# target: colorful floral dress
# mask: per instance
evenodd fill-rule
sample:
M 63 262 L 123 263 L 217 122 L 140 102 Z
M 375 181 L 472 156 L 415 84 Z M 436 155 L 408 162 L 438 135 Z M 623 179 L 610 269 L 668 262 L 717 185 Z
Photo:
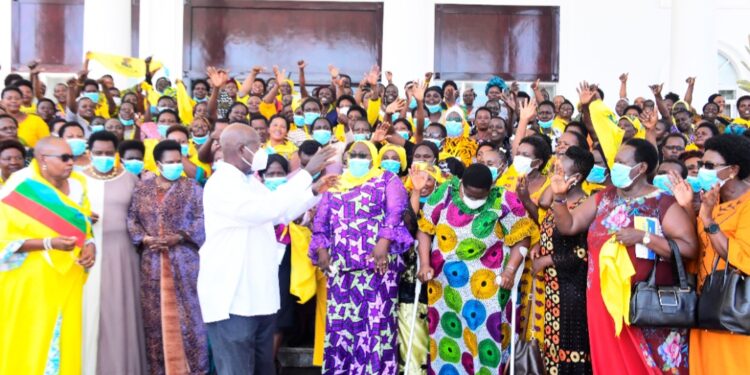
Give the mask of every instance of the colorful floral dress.
M 587 316 L 593 373 L 620 374 L 688 374 L 688 329 L 644 328 L 624 325 L 619 337 L 615 336 L 614 321 L 605 307 L 601 287 L 599 257 L 603 245 L 613 235 L 622 228 L 633 228 L 635 216 L 656 218 L 661 224 L 667 211 L 675 203 L 675 198 L 659 190 L 644 196 L 627 200 L 618 196 L 615 188 L 610 186 L 596 194 L 597 214 L 588 231 L 588 247 L 589 251 L 587 285 Z M 631 279 L 631 284 L 646 280 L 653 268 L 653 260 L 635 258 L 635 247 L 630 246 L 627 251 L 636 273 Z M 660 261 L 657 267 L 656 283 L 660 285 L 672 285 L 674 281 L 671 264 L 667 261 Z
M 396 374 L 398 370 L 397 326 L 396 307 L 398 300 L 399 275 L 403 269 L 402 253 L 413 243 L 413 238 L 404 225 L 403 216 L 409 198 L 400 179 L 393 173 L 387 172 L 343 193 L 326 193 L 319 204 L 314 221 L 309 256 L 317 264 L 317 248 L 329 249 L 332 274 L 328 279 L 326 331 L 322 374 Z M 388 272 L 382 275 L 374 271 L 374 261 L 369 258 L 379 238 L 391 240 Z
M 586 313 L 582 307 L 586 305 L 586 282 L 588 255 L 586 245 L 587 232 L 572 236 L 563 236 L 555 228 L 554 212 L 550 209 L 542 222 L 540 240 L 542 256 L 550 255 L 554 264 L 544 270 L 545 292 L 544 336 L 544 361 L 547 374 L 592 374 Z M 571 211 L 586 199 L 582 198 L 568 206 Z
M 469 209 L 463 202 L 459 193 L 460 181 L 455 177 L 442 185 L 432 194 L 423 208 L 424 216 L 420 223 L 420 230 L 434 236 L 430 262 L 436 275 L 428 284 L 428 324 L 430 336 L 430 374 L 454 374 L 463 373 L 487 375 L 501 373 L 509 358 L 510 331 L 510 307 L 507 303 L 511 292 L 500 288 L 496 281 L 509 259 L 510 247 L 530 236 L 534 224 L 526 215 L 525 209 L 514 193 L 497 188 L 492 189 L 485 205 L 475 210 Z

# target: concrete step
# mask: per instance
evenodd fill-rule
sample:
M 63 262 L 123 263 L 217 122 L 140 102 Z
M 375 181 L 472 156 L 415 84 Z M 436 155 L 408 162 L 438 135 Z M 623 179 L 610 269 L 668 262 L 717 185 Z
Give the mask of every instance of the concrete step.
M 278 359 L 281 365 L 280 374 L 283 375 L 308 375 L 319 374 L 321 373 L 321 369 L 312 365 L 313 355 L 313 349 L 308 347 L 281 347 L 279 350 Z

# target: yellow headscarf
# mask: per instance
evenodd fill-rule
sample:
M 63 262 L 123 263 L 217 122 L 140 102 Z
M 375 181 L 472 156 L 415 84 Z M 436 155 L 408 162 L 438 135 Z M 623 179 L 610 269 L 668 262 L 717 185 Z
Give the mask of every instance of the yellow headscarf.
M 673 113 L 678 104 L 682 104 L 684 105 L 686 110 L 692 113 L 692 107 L 686 101 L 682 100 L 677 100 L 673 105 L 671 109 Z
M 618 118 L 618 124 L 620 120 L 624 119 L 628 121 L 633 125 L 636 130 L 636 134 L 635 134 L 634 138 L 643 139 L 647 138 L 646 137 L 646 133 L 645 129 L 640 121 L 637 117 L 633 116 L 630 116 L 624 115 Z
M 387 151 L 392 151 L 396 152 L 400 160 L 401 167 L 400 168 L 401 171 L 405 171 L 407 164 L 406 155 L 405 151 L 403 147 L 392 144 L 388 144 L 380 149 L 378 157 L 381 161 Z
M 599 272 L 602 298 L 606 308 L 613 320 L 615 325 L 615 335 L 619 337 L 622 327 L 624 321 L 626 325 L 630 325 L 629 316 L 629 312 L 631 292 L 631 277 L 636 273 L 628 254 L 626 247 L 617 241 L 615 235 L 612 235 L 608 241 L 602 246 L 599 258 L 600 270 Z
M 470 137 L 470 127 L 465 117 L 463 110 L 459 107 L 453 106 L 444 111 L 440 119 L 440 122 L 444 127 L 446 122 L 449 115 L 453 113 L 457 114 L 461 117 L 461 121 L 463 125 L 463 137 Z
M 371 169 L 364 175 L 360 177 L 353 176 L 348 169 L 341 177 L 337 187 L 331 189 L 332 192 L 343 193 L 347 192 L 352 189 L 361 185 L 370 180 L 383 174 L 383 170 L 379 168 L 380 160 L 376 147 L 370 141 L 357 141 L 352 144 L 352 148 L 358 144 L 363 144 L 368 147 L 372 161 Z

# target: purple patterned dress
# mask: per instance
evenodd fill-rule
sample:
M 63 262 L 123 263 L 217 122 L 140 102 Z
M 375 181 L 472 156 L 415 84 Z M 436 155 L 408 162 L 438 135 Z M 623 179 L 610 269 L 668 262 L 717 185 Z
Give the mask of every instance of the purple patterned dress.
M 403 269 L 402 253 L 414 242 L 403 222 L 403 215 L 408 203 L 408 195 L 400 179 L 393 173 L 386 171 L 380 176 L 372 179 L 344 193 L 326 193 L 321 200 L 313 224 L 313 234 L 310 246 L 310 258 L 317 264 L 317 248 L 329 248 L 332 268 L 336 270 L 328 280 L 328 299 L 323 367 L 323 374 L 396 374 L 398 369 L 397 354 L 397 322 L 396 313 L 399 279 L 399 274 Z M 391 239 L 389 269 L 383 276 L 374 271 L 374 262 L 368 259 L 379 238 Z
M 198 250 L 205 240 L 202 198 L 202 188 L 191 180 L 182 177 L 165 191 L 158 187 L 156 178 L 142 180 L 135 189 L 128 214 L 128 228 L 133 244 L 141 250 L 141 299 L 145 332 L 147 360 L 150 374 L 180 373 L 203 374 L 208 373 L 208 346 L 205 326 L 202 319 L 196 288 L 199 265 Z M 158 236 L 164 234 L 182 234 L 186 240 L 165 252 L 150 250 L 141 245 L 145 236 Z

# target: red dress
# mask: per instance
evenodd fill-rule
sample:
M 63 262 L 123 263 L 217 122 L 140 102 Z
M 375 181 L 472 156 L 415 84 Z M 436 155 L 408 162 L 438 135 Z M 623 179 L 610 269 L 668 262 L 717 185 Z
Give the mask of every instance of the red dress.
M 642 328 L 624 325 L 619 337 L 615 336 L 614 323 L 605 306 L 600 286 L 599 267 L 599 255 L 603 244 L 619 229 L 633 227 L 633 217 L 638 216 L 657 218 L 661 224 L 668 209 L 676 202 L 672 196 L 658 191 L 645 196 L 629 200 L 618 197 L 615 188 L 609 187 L 595 195 L 597 206 L 597 215 L 588 232 L 588 245 L 589 253 L 587 285 L 587 315 L 593 372 L 597 374 L 617 375 L 644 374 L 688 374 L 688 330 L 663 328 Z M 631 283 L 646 280 L 653 267 L 653 261 L 635 257 L 635 247 L 628 247 L 628 253 L 637 273 L 631 279 Z M 673 283 L 672 269 L 667 262 L 660 262 L 657 271 L 657 284 L 668 285 Z

